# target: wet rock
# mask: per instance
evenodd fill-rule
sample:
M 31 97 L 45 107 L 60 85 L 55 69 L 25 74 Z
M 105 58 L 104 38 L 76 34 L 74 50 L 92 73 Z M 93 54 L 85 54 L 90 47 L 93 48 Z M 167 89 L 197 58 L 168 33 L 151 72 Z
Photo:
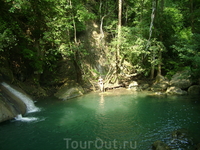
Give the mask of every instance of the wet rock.
M 172 87 L 167 88 L 166 92 L 167 94 L 178 95 L 184 95 L 188 93 L 186 91 L 179 89 L 181 88 L 175 87 L 174 86 Z
M 161 141 L 155 141 L 152 145 L 152 150 L 171 150 L 171 148 L 165 143 Z
M 26 107 L 25 103 L 8 90 L 4 87 L 1 84 L 0 86 L 0 109 L 1 107 L 0 112 L 0 122 L 1 122 L 12 119 L 18 115 L 19 114 L 25 114 L 26 112 Z
M 24 89 L 25 92 L 30 95 L 36 98 L 46 97 L 48 95 L 46 91 L 39 85 L 35 84 L 31 82 L 23 82 L 19 81 L 18 80 L 17 85 L 23 89 Z
M 172 78 L 170 82 L 170 85 L 173 86 L 177 87 L 181 89 L 186 89 L 192 85 L 191 74 L 189 70 L 184 70 L 186 71 L 177 72 L 174 76 L 173 74 Z
M 193 85 L 188 88 L 188 93 L 191 94 L 200 94 L 200 85 Z
M 172 132 L 172 139 L 170 143 L 170 146 L 174 148 L 186 148 L 192 145 L 193 145 L 192 137 L 190 137 L 189 132 L 187 129 L 178 129 Z
M 180 128 L 182 129 L 178 129 L 172 132 L 172 138 L 175 139 L 181 139 L 187 136 L 189 132 L 188 130 L 183 128 L 184 129 Z
M 12 105 L 10 105 L 3 100 L 4 99 L 0 94 L 0 108 L 1 106 L 0 113 L 0 122 L 1 122 L 12 119 L 13 118 L 17 115 L 15 110 L 10 106 Z
M 65 84 L 53 95 L 60 99 L 65 100 L 80 96 L 82 96 L 84 94 L 84 90 L 83 89 L 79 84 L 75 83 L 67 83 Z

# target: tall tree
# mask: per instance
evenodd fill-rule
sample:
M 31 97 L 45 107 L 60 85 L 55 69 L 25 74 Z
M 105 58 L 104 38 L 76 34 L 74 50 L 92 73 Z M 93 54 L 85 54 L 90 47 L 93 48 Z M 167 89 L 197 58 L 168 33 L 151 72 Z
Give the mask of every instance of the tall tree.
M 158 67 L 157 76 L 160 76 L 161 75 L 161 71 L 162 57 L 162 47 L 159 47 L 158 54 Z M 161 0 L 160 5 L 160 17 L 159 17 L 161 21 L 162 15 L 163 17 L 164 7 L 164 0 Z M 161 32 L 159 39 L 162 43 L 163 39 L 163 34 L 162 36 L 163 32 Z
M 120 61 L 119 56 L 120 58 L 120 53 L 121 39 L 121 32 L 122 28 L 121 30 L 122 26 L 122 0 L 118 0 L 118 34 L 117 39 L 118 37 L 117 44 L 116 59 L 116 68 L 117 82 L 118 84 L 118 75 L 120 71 L 119 65 Z

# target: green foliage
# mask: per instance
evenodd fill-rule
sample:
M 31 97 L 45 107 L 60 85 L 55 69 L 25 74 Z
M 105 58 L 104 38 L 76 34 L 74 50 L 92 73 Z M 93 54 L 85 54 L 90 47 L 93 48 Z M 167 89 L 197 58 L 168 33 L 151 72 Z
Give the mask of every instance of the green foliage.
M 199 64 L 200 60 L 200 43 L 199 37 L 200 39 L 200 34 L 193 34 L 191 30 L 191 28 L 184 28 L 180 33 L 179 38 L 176 42 L 176 44 L 172 46 L 172 47 L 177 54 L 178 54 L 180 62 L 187 66 L 190 66 L 194 74 L 194 76 L 198 76 L 200 72 L 200 68 Z
M 6 29 L 1 33 L 0 34 L 0 51 L 4 51 L 5 49 L 9 49 L 13 48 L 13 45 L 14 47 L 17 43 L 16 37 L 8 27 L 7 29 Z
M 8 56 L 13 59 L 15 54 L 20 54 L 20 61 L 29 63 L 24 63 L 29 70 L 42 72 L 47 68 L 52 72 L 57 66 L 57 62 L 62 58 L 68 58 L 76 62 L 80 66 L 82 61 L 89 52 L 79 36 L 81 36 L 86 29 L 87 23 L 91 20 L 103 25 L 102 27 L 106 38 L 102 39 L 103 47 L 108 48 L 108 53 L 104 54 L 114 62 L 117 45 L 120 45 L 120 59 L 124 58 L 124 60 L 132 64 L 137 72 L 143 74 L 148 75 L 152 66 L 156 66 L 162 63 L 162 69 L 166 72 L 167 76 L 171 76 L 180 68 L 187 66 L 191 68 L 196 76 L 200 73 L 200 24 L 199 11 L 200 1 L 175 1 L 171 0 L 165 1 L 157 1 L 156 8 L 152 30 L 152 36 L 150 37 L 149 27 L 152 20 L 152 1 L 148 0 L 131 0 L 123 1 L 122 24 L 122 33 L 119 41 L 117 36 L 118 12 L 118 6 L 116 1 L 104 1 L 74 0 L 44 0 L 40 1 L 30 0 L 5 0 L 0 2 L 0 49 L 1 53 L 10 54 Z M 160 56 L 161 52 L 163 54 L 161 60 Z M 98 73 L 94 69 L 93 72 Z

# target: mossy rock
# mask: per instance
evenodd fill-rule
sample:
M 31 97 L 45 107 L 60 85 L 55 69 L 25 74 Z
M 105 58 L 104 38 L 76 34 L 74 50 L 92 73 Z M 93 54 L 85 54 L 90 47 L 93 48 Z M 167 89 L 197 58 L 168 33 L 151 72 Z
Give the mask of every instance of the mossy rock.
M 172 78 L 170 82 L 170 85 L 173 86 L 177 87 L 181 89 L 186 89 L 191 86 L 193 82 L 192 83 L 191 76 L 191 71 L 189 70 L 183 70 L 185 71 L 177 72 L 174 76 L 173 74 Z
M 64 85 L 53 95 L 60 99 L 65 100 L 73 98 L 80 96 L 82 96 L 84 94 L 84 90 L 83 89 L 79 84 L 75 83 L 74 84 L 70 83 L 70 84 L 68 83 Z
M 168 145 L 161 141 L 155 141 L 152 145 L 152 150 L 171 150 L 171 149 Z
M 191 94 L 200 94 L 200 85 L 193 85 L 188 88 L 188 93 Z

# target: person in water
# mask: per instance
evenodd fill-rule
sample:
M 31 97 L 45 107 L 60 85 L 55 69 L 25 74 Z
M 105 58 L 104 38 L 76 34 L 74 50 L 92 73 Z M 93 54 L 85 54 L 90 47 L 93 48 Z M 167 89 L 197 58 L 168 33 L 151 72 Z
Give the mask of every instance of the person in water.
M 101 92 L 104 92 L 104 87 L 103 78 L 102 80 L 101 75 L 98 80 L 98 82 L 100 89 Z

